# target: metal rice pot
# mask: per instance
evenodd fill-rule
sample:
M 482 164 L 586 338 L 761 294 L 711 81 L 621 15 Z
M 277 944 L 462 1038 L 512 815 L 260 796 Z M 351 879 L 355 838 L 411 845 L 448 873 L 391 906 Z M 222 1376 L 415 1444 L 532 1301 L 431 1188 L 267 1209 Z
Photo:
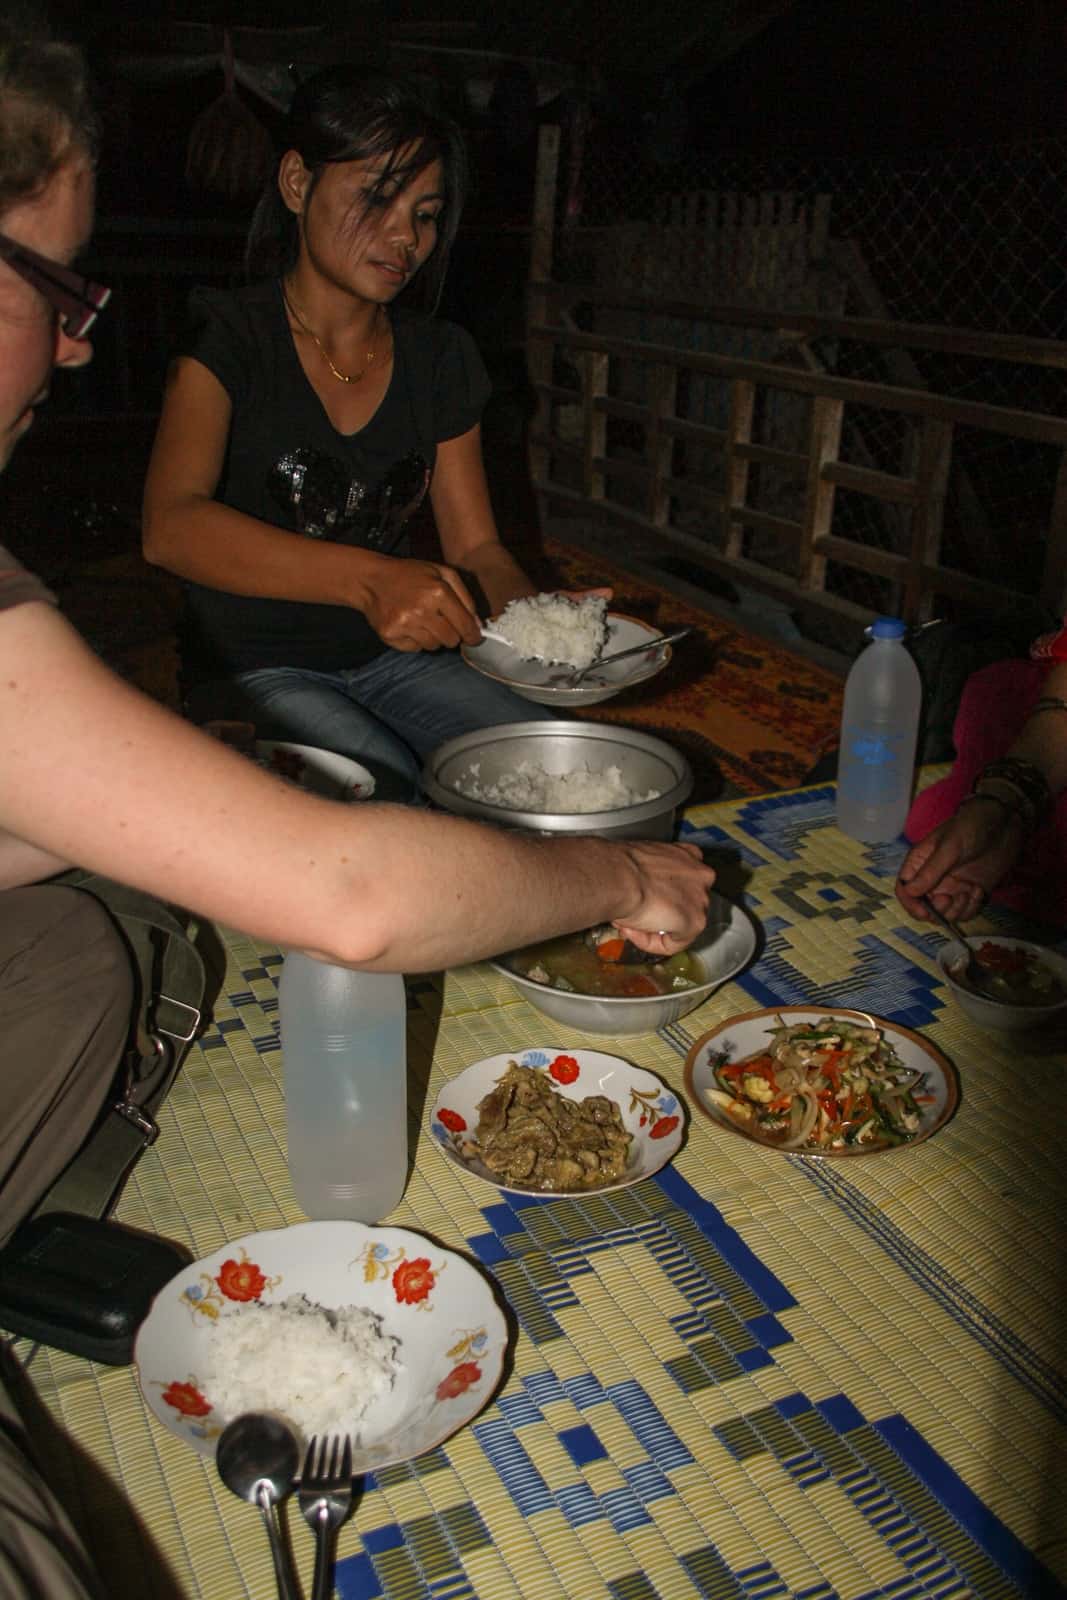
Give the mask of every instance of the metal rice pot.
M 677 813 L 693 790 L 693 773 L 686 758 L 666 742 L 635 729 L 604 723 L 550 720 L 497 725 L 444 742 L 428 757 L 422 773 L 423 790 L 434 804 L 452 813 L 544 835 L 593 835 L 614 838 L 672 839 Z M 476 782 L 484 788 L 515 770 L 525 760 L 556 776 L 584 768 L 594 773 L 618 766 L 624 783 L 635 791 L 659 790 L 658 798 L 608 811 L 564 814 L 513 810 L 459 793 L 457 785 L 470 786 L 473 767 L 477 767 Z

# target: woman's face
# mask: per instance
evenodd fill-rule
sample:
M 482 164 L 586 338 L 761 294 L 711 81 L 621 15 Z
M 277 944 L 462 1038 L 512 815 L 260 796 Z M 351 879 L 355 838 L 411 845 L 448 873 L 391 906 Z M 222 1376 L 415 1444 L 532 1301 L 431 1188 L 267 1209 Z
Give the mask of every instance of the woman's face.
M 282 191 L 287 203 L 302 216 L 302 256 L 326 280 L 377 304 L 389 304 L 409 282 L 437 245 L 439 217 L 445 202 L 442 162 L 436 160 L 409 179 L 402 188 L 387 182 L 381 191 L 378 182 L 391 163 L 388 157 L 326 165 L 314 187 L 299 156 L 291 151 L 283 162 Z M 285 190 L 285 162 L 290 162 L 289 177 L 297 181 L 291 192 L 299 201 L 295 205 Z M 400 151 L 394 164 L 403 165 L 405 152 Z
M 9 264 L 0 259 L 0 470 L 5 466 L 19 438 L 32 424 L 35 406 L 45 399 L 54 366 L 77 367 L 91 360 L 92 348 L 88 339 L 73 340 L 63 331 L 55 311 L 38 291 L 18 275 Z M 11 207 L 0 219 L 0 230 L 10 238 L 63 265 L 69 265 L 88 242 L 93 221 L 94 183 L 92 168 L 86 156 L 73 153 L 38 194 Z

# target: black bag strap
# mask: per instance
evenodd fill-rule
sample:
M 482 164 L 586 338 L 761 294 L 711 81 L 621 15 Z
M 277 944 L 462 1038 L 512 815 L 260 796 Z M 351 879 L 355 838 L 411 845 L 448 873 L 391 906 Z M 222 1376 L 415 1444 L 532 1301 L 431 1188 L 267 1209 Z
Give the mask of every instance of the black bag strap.
M 116 1066 L 116 1094 L 88 1140 L 38 1205 L 36 1214 L 60 1210 L 101 1217 L 111 1208 L 131 1168 L 159 1134 L 154 1113 L 169 1091 L 191 1045 L 202 1028 L 206 978 L 204 963 L 195 942 L 195 924 L 182 911 L 128 886 L 77 869 L 54 880 L 94 895 L 110 912 L 129 948 L 138 987 L 127 1058 Z

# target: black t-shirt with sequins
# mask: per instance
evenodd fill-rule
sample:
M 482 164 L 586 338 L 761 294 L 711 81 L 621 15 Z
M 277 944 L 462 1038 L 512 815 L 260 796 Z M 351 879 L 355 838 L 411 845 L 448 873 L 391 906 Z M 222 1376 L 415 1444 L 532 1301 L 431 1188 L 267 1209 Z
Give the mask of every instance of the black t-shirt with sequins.
M 455 323 L 393 313 L 394 355 L 390 384 L 374 416 L 354 435 L 337 432 L 304 373 L 288 325 L 277 280 L 234 291 L 196 290 L 190 300 L 189 323 L 177 353 L 196 359 L 215 375 L 230 396 L 233 418 L 216 500 L 270 524 L 313 538 L 360 546 L 401 557 L 409 554 L 408 523 L 427 492 L 438 443 L 464 434 L 479 421 L 491 385 L 472 338 Z M 333 672 L 370 661 L 386 647 L 361 613 L 348 607 L 245 596 L 189 583 L 181 635 L 182 675 L 187 685 L 258 668 L 285 666 Z

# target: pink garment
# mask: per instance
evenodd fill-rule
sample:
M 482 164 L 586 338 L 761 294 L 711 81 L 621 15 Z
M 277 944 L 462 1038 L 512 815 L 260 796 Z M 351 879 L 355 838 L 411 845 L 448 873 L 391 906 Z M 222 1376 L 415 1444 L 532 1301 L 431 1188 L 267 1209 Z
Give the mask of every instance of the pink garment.
M 958 756 L 949 774 L 917 795 L 905 822 L 905 836 L 914 844 L 953 815 L 980 771 L 990 762 L 1004 755 L 1020 732 L 1027 714 L 1038 697 L 1053 660 L 1012 659 L 998 662 L 975 673 L 966 682 L 952 733 Z M 1036 920 L 1067 927 L 1067 790 L 1059 796 L 1050 818 L 1029 837 L 1014 873 L 995 890 L 991 898 Z M 1050 712 L 1046 716 L 1067 716 L 1064 712 Z

